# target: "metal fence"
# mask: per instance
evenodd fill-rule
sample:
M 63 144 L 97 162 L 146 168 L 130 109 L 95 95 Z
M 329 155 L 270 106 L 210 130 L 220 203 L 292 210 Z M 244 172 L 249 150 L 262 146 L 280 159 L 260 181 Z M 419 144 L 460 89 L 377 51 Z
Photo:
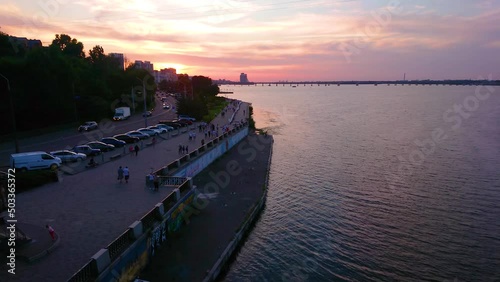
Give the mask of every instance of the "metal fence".
M 124 232 L 106 247 L 107 251 L 108 250 L 111 261 L 113 261 L 120 255 L 131 245 L 132 241 L 129 234 L 129 230 L 128 229 Z

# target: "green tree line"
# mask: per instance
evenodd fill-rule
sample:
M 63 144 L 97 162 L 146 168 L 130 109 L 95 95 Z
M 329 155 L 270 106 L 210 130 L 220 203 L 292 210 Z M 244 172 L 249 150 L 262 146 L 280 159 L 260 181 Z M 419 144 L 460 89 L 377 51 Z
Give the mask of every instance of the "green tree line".
M 185 114 L 193 117 L 199 120 L 203 119 L 207 121 L 211 120 L 213 117 L 209 116 L 210 110 L 219 106 L 225 99 L 217 96 L 219 89 L 218 85 L 213 84 L 213 82 L 211 78 L 204 76 L 194 76 L 190 78 L 187 74 L 179 74 L 176 82 L 163 81 L 159 83 L 159 89 L 168 92 L 174 92 L 180 94 L 177 103 L 177 114 Z
M 130 101 L 132 89 L 139 95 L 135 100 L 135 109 L 142 109 L 142 86 L 144 80 L 148 97 L 152 97 L 157 89 L 153 78 L 146 70 L 130 66 L 123 70 L 118 59 L 105 54 L 104 50 L 100 45 L 95 46 L 86 53 L 82 42 L 65 34 L 57 34 L 49 46 L 29 49 L 19 45 L 6 34 L 0 32 L 0 74 L 6 78 L 0 77 L 0 134 L 6 134 L 12 132 L 11 114 L 9 96 L 13 97 L 15 115 L 18 131 L 36 129 L 58 125 L 78 123 L 88 120 L 99 120 L 112 117 L 114 108 L 121 106 L 131 106 Z M 7 78 L 10 85 L 10 94 L 7 87 Z M 147 103 L 152 103 L 152 99 L 148 99 Z

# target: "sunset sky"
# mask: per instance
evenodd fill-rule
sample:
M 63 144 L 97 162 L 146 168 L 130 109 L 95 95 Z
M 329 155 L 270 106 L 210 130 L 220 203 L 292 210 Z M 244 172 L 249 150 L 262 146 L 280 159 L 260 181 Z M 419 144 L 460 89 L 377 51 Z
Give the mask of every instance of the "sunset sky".
M 56 34 L 66 33 L 84 43 L 86 54 L 94 45 L 102 45 L 106 53 L 124 53 L 129 61 L 148 60 L 154 63 L 154 68 L 175 67 L 181 73 L 192 75 L 207 75 L 214 79 L 238 80 L 241 72 L 247 73 L 250 81 L 303 80 L 389 80 L 402 79 L 405 72 L 408 79 L 432 79 L 475 78 L 492 75 L 493 79 L 500 79 L 500 0 L 429 0 L 401 1 L 381 0 L 269 1 L 215 0 L 211 1 L 89 0 L 0 0 L 0 30 L 11 35 L 42 40 L 43 45 L 49 45 Z

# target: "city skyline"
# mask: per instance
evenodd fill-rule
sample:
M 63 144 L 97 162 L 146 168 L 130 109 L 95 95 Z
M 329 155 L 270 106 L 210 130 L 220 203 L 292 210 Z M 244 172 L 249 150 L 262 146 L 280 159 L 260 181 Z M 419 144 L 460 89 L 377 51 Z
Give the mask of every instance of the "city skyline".
M 15 36 L 41 40 L 44 46 L 49 45 L 56 34 L 67 34 L 84 43 L 86 55 L 94 45 L 101 45 L 106 53 L 123 53 L 131 63 L 136 60 L 151 61 L 156 69 L 175 68 L 178 73 L 209 76 L 214 79 L 238 80 L 241 72 L 247 73 L 251 81 L 308 80 L 398 80 L 407 72 L 407 79 L 475 79 L 491 75 L 494 80 L 499 78 L 500 29 L 498 22 L 500 15 L 500 3 L 493 1 L 443 1 L 421 0 L 410 3 L 399 1 L 272 1 L 214 1 L 209 4 L 199 1 L 184 3 L 169 1 L 158 3 L 151 1 L 82 1 L 71 2 L 66 0 L 40 1 L 35 5 L 28 1 L 1 0 L 0 14 L 2 18 L 0 31 Z

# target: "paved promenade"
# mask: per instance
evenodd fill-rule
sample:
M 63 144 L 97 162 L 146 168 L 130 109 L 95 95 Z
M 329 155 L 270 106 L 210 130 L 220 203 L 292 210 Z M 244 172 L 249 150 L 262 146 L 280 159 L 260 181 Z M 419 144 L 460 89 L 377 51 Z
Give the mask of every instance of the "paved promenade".
M 272 145 L 272 137 L 257 136 L 253 135 L 246 138 L 237 146 L 233 148 L 218 161 L 212 164 L 193 179 L 193 183 L 202 194 L 200 196 L 207 201 L 199 200 L 201 206 L 206 207 L 199 209 L 199 214 L 192 216 L 188 225 L 182 227 L 178 234 L 167 238 L 165 245 L 161 246 L 140 278 L 144 280 L 153 282 L 174 281 L 202 281 L 232 239 L 248 213 L 264 193 L 263 189 L 269 164 L 268 163 Z M 231 175 L 226 184 L 222 174 L 230 175 L 227 168 L 236 164 L 233 171 L 240 171 Z M 252 150 L 256 153 L 253 159 L 249 153 L 243 153 Z M 218 184 L 218 192 L 214 193 L 213 184 Z
M 7 265 L 2 263 L 0 267 L 0 281 L 65 281 L 86 263 L 97 251 L 106 246 L 128 228 L 129 225 L 140 218 L 171 192 L 171 188 L 162 187 L 158 193 L 145 188 L 145 177 L 153 168 L 157 169 L 179 157 L 178 144 L 189 145 L 190 152 L 201 145 L 201 134 L 197 132 L 196 142 L 189 141 L 186 133 L 164 141 L 159 138 L 155 147 L 148 147 L 140 151 L 137 157 L 129 155 L 74 175 L 63 175 L 60 182 L 45 185 L 30 191 L 19 194 L 16 199 L 16 217 L 19 222 L 42 228 L 49 223 L 59 235 L 59 244 L 52 253 L 31 264 L 16 260 L 16 276 L 7 273 Z M 130 170 L 130 182 L 120 184 L 116 179 L 118 166 L 128 166 Z M 227 123 L 232 114 L 228 111 L 223 119 L 220 115 L 212 122 L 221 126 Z M 243 110 L 248 116 L 248 104 L 243 103 L 234 120 L 244 119 Z

